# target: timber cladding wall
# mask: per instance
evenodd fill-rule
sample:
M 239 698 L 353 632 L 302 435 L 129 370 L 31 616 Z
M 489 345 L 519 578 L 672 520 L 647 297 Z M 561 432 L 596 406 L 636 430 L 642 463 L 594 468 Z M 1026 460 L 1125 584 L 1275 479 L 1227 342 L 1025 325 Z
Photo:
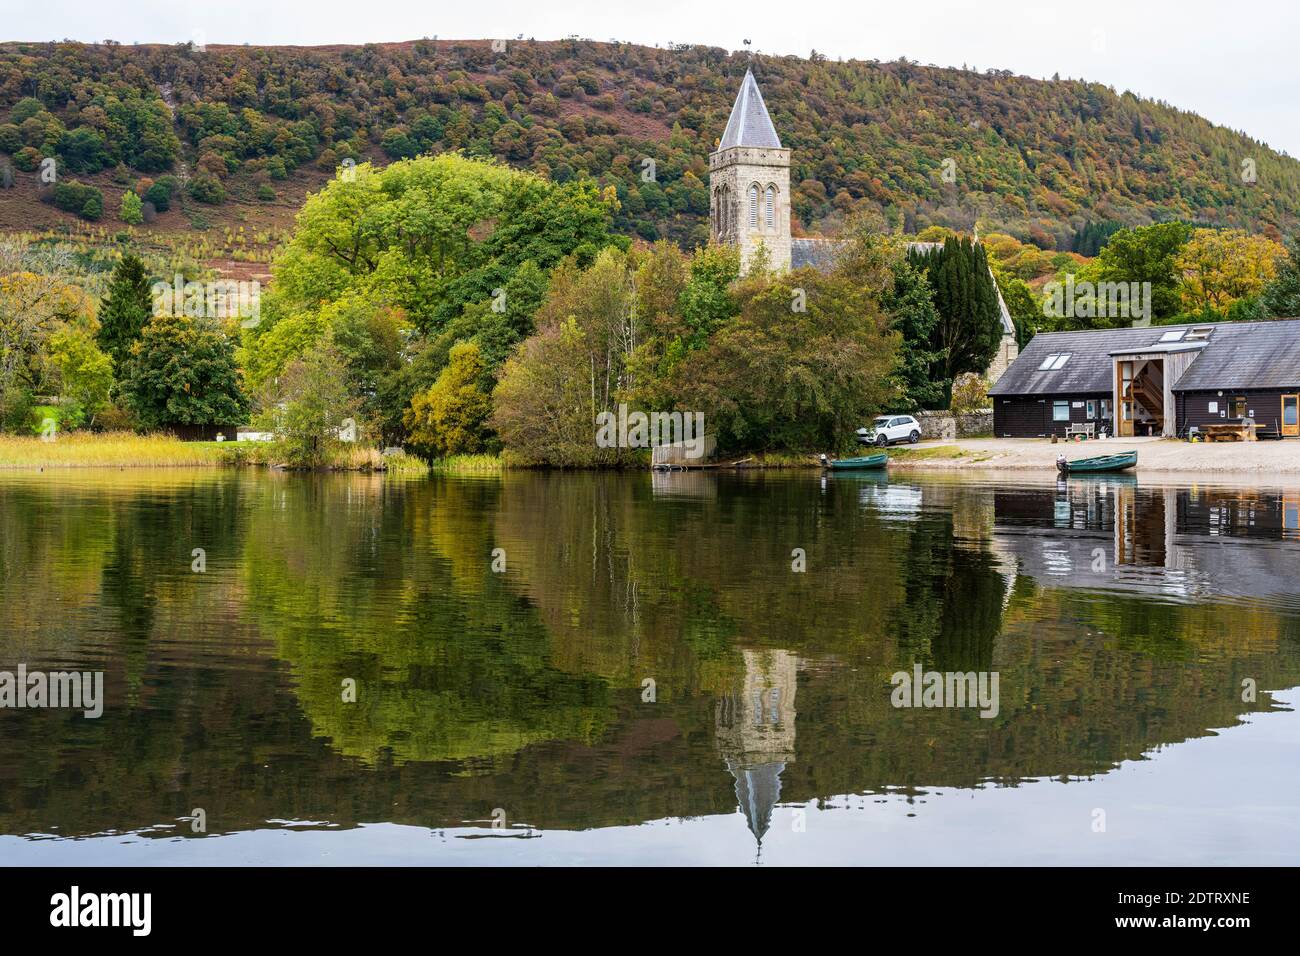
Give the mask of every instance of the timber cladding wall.
M 1111 423 L 1110 418 L 1103 414 L 1102 402 L 1112 398 L 1108 392 L 1071 395 L 1052 394 L 1041 396 L 994 396 L 994 435 L 998 437 L 1047 437 L 1053 435 L 1064 437 L 1068 426 L 1092 422 L 1098 426 L 1104 424 L 1109 428 Z M 1057 420 L 1057 403 L 1063 403 L 1070 420 Z
M 1234 390 L 1230 389 L 1176 392 L 1179 434 L 1184 436 L 1188 427 L 1200 427 L 1242 417 L 1253 417 L 1261 430 L 1278 433 L 1282 415 L 1282 396 L 1288 394 L 1294 395 L 1300 393 L 1300 385 L 1289 389 L 1256 389 Z M 1241 403 L 1245 405 L 1244 414 L 1238 414 Z

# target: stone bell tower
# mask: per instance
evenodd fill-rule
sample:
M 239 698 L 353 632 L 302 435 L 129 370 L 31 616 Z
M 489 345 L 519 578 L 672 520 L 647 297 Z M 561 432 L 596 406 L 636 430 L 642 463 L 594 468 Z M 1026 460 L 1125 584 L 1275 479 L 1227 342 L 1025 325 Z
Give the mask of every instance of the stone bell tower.
M 790 202 L 790 150 L 782 147 L 752 72 L 747 70 L 724 133 L 715 152 L 710 154 L 711 234 L 714 241 L 739 247 L 742 272 L 747 272 L 760 249 L 765 249 L 769 270 L 788 270 L 791 265 Z

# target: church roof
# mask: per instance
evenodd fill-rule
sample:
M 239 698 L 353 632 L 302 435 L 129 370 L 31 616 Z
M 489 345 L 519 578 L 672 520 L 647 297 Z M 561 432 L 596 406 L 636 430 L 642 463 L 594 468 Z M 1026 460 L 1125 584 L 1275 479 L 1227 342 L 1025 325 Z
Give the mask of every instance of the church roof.
M 843 243 L 839 241 L 820 238 L 791 238 L 791 270 L 810 266 L 824 272 L 833 268 L 836 256 Z
M 825 272 L 833 268 L 837 251 L 842 244 L 842 240 L 832 240 L 817 238 L 793 238 L 791 242 L 791 270 L 811 266 Z M 1000 321 L 1005 335 L 1015 335 L 1015 327 L 1008 308 L 994 278 L 994 286 L 998 304 Z M 926 242 L 909 242 L 907 246 L 909 251 L 918 251 L 926 253 L 942 248 L 942 243 Z
M 747 70 L 718 149 L 736 147 L 756 147 L 781 148 L 781 144 L 751 70 Z

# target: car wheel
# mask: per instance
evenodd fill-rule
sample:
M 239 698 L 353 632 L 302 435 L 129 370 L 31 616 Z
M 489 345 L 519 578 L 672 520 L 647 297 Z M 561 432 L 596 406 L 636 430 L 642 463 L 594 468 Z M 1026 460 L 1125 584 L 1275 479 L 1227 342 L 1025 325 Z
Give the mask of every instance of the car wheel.
M 913 444 L 918 442 L 920 438 L 920 434 L 918 430 L 913 430 L 909 436 L 909 442 Z
M 879 447 L 886 447 L 888 444 L 888 438 L 882 434 L 877 436 L 876 441 L 876 445 Z

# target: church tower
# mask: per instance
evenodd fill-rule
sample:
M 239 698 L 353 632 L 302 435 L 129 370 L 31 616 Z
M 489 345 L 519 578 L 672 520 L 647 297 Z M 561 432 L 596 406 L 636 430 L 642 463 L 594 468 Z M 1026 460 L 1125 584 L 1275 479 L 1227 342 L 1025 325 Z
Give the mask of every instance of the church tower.
M 782 147 L 752 72 L 747 70 L 724 133 L 716 151 L 710 154 L 711 234 L 715 241 L 740 248 L 742 274 L 747 271 L 761 248 L 766 251 L 768 269 L 787 270 L 791 267 L 790 202 L 790 150 Z

